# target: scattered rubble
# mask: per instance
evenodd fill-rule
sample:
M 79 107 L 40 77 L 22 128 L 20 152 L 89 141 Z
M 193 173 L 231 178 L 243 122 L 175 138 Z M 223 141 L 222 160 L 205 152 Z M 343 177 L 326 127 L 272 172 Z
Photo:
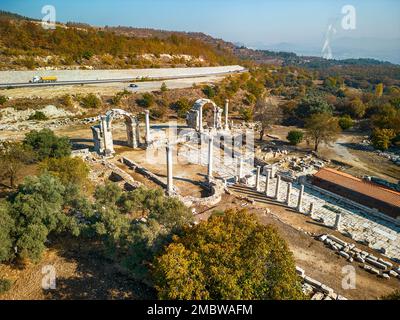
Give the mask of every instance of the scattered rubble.
M 332 235 L 323 234 L 317 237 L 317 240 L 321 241 L 328 247 L 337 252 L 338 255 L 344 258 L 351 263 L 354 261 L 361 263 L 363 269 L 371 273 L 387 279 L 391 276 L 400 279 L 400 275 L 398 271 L 400 271 L 400 267 L 396 267 L 390 262 L 386 261 L 356 247 L 356 245 L 348 243 Z

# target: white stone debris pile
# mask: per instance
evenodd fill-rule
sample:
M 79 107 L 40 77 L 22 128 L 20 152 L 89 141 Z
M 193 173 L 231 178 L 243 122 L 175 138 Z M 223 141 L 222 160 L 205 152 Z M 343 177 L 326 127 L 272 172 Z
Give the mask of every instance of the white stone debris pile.
M 355 244 L 351 244 L 344 241 L 333 235 L 324 234 L 317 237 L 317 240 L 321 241 L 329 248 L 333 250 L 340 256 L 344 258 L 351 263 L 354 261 L 360 263 L 363 269 L 373 274 L 375 274 L 383 278 L 389 279 L 391 277 L 396 278 L 400 280 L 400 267 L 395 265 L 391 262 L 386 261 L 358 248 L 357 248 Z

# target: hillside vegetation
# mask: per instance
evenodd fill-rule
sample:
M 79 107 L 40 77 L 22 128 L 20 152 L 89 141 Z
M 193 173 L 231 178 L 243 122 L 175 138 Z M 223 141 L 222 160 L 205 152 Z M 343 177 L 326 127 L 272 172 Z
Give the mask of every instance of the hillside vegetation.
M 9 69 L 33 69 L 41 67 L 58 67 L 121 68 L 175 66 L 208 66 L 232 64 L 238 61 L 225 50 L 216 48 L 199 40 L 183 35 L 174 34 L 161 38 L 156 36 L 146 37 L 138 37 L 130 35 L 119 34 L 111 29 L 101 29 L 83 25 L 76 26 L 72 24 L 58 24 L 55 30 L 47 30 L 42 28 L 39 22 L 20 18 L 0 13 L 0 68 L 4 70 Z

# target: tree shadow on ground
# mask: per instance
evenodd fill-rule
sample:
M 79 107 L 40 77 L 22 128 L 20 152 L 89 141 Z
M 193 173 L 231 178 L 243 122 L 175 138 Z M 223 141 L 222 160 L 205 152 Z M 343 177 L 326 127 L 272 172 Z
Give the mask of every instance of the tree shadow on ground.
M 152 299 L 156 299 L 156 294 L 154 289 L 140 282 L 133 279 L 123 272 L 117 263 L 107 258 L 101 253 L 99 248 L 94 248 L 86 243 L 82 244 L 74 243 L 74 245 L 59 253 L 62 257 L 77 264 L 76 270 L 71 277 L 56 277 L 56 289 L 52 290 L 43 290 L 45 297 L 52 300 L 108 300 L 113 299 L 117 300 L 130 299 L 137 300 Z

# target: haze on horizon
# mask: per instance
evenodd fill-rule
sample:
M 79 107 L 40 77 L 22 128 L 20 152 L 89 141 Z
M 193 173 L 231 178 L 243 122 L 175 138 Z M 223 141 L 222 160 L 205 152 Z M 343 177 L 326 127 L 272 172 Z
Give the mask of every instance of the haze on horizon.
M 202 32 L 212 36 L 253 48 L 295 52 L 299 54 L 321 56 L 322 48 L 327 38 L 328 29 L 330 25 L 337 31 L 328 36 L 333 58 L 373 58 L 400 63 L 400 1 L 392 0 L 375 1 L 371 0 L 302 0 L 177 0 L 99 0 L 95 1 L 85 0 L 69 0 L 68 2 L 59 0 L 1 0 L 0 9 L 39 19 L 44 16 L 41 12 L 43 5 L 53 5 L 56 9 L 56 21 L 65 22 L 71 21 L 87 23 L 99 26 L 125 26 L 180 31 Z M 352 5 L 356 11 L 356 28 L 352 30 L 345 30 L 341 27 L 342 8 L 347 5 Z

